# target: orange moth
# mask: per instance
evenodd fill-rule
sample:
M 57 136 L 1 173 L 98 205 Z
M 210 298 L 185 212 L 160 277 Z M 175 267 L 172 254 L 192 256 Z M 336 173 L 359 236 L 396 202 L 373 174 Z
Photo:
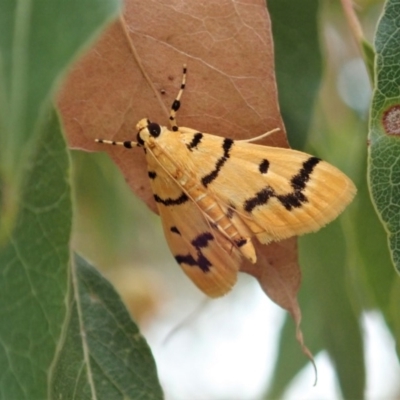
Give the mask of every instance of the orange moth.
M 349 178 L 336 168 L 316 157 L 291 149 L 265 146 L 252 143 L 275 131 L 247 140 L 235 140 L 200 132 L 190 128 L 178 127 L 176 117 L 186 80 L 186 66 L 184 66 L 181 88 L 171 107 L 169 128 L 144 118 L 137 123 L 137 141 L 115 141 L 95 139 L 99 143 L 123 146 L 127 148 L 142 147 L 146 155 L 148 174 L 163 226 L 166 239 L 173 255 L 184 271 L 201 290 L 210 297 L 218 297 L 228 292 L 235 284 L 242 258 L 254 263 L 258 260 L 252 241 L 257 240 L 264 244 L 317 230 L 336 218 L 352 200 L 356 192 L 355 186 Z

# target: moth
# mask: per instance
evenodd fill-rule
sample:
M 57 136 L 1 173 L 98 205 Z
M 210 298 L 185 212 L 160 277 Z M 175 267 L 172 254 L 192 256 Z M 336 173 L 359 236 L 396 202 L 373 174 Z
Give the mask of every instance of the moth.
M 355 186 L 349 178 L 335 167 L 316 157 L 291 149 L 265 146 L 252 143 L 275 131 L 247 140 L 235 140 L 201 132 L 177 125 L 176 114 L 180 107 L 180 100 L 185 87 L 187 70 L 184 64 L 181 87 L 172 105 L 169 118 L 170 129 L 146 118 L 138 121 L 136 141 L 129 140 L 120 142 L 95 138 L 98 143 L 122 146 L 129 149 L 137 147 L 143 148 L 146 157 L 148 174 L 168 245 L 177 262 L 197 287 L 210 297 L 218 297 L 228 292 L 235 284 L 240 265 L 244 258 L 255 264 L 257 257 L 252 241 L 257 240 L 264 244 L 315 231 L 337 217 L 352 200 L 356 192 Z

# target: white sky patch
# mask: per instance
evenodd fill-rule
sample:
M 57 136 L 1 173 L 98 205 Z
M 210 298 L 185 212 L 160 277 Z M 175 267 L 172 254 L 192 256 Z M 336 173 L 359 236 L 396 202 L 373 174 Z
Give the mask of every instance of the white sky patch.
M 217 300 L 210 300 L 202 309 L 198 309 L 205 297 L 190 283 L 167 304 L 165 314 L 144 333 L 154 354 L 160 378 L 167 400 L 259 400 L 265 392 L 275 363 L 278 346 L 278 337 L 284 318 L 285 312 L 271 302 L 261 290 L 254 279 L 240 274 L 240 282 L 229 295 Z M 396 356 L 394 341 L 387 329 L 381 316 L 376 311 L 363 315 L 362 322 L 365 333 L 365 355 L 367 367 L 367 379 L 366 400 L 389 400 L 399 393 L 399 385 L 400 367 Z M 314 387 L 314 370 L 309 362 L 295 378 L 283 397 L 284 400 L 336 400 L 342 398 L 336 376 L 327 352 L 322 352 L 316 356 L 318 371 L 318 385 Z M 190 314 L 197 309 L 194 316 L 188 320 L 164 343 L 165 337 Z

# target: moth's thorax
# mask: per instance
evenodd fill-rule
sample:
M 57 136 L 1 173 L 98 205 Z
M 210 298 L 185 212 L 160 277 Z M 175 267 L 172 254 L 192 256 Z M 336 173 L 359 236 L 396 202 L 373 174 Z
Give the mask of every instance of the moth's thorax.
M 144 128 L 138 133 L 143 141 L 143 146 L 146 151 L 146 157 L 149 171 L 160 169 L 160 166 L 170 176 L 184 186 L 191 180 L 190 176 L 193 175 L 194 168 L 193 161 L 190 157 L 190 153 L 180 131 L 174 131 L 160 125 L 160 134 L 155 137 L 149 131 L 147 127 Z

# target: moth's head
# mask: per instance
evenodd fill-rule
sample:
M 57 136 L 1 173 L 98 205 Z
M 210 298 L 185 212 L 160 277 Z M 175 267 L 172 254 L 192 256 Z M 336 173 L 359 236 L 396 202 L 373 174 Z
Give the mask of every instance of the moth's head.
M 145 118 L 138 122 L 136 126 L 137 132 L 137 141 L 139 145 L 139 146 L 143 146 L 147 141 L 148 143 L 149 138 L 158 138 L 163 132 L 166 128 Z

